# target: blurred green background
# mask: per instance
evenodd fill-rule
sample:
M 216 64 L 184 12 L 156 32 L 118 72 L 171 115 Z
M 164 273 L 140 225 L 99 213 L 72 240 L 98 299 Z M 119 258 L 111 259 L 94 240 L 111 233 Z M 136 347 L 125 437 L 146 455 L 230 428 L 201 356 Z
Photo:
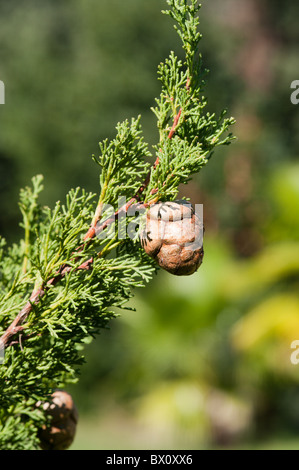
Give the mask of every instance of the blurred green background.
M 70 388 L 79 409 L 80 423 L 72 449 L 120 449 L 299 448 L 299 365 L 291 363 L 291 343 L 299 338 L 299 162 L 299 107 L 290 103 L 291 81 L 298 79 L 299 3 L 292 0 L 205 0 L 200 15 L 202 38 L 201 49 L 205 66 L 210 70 L 206 92 L 211 112 L 227 108 L 237 121 L 233 131 L 238 139 L 233 145 L 217 151 L 207 167 L 180 193 L 204 205 L 205 237 L 205 257 L 201 269 L 191 277 L 180 278 L 161 272 L 145 289 L 138 291 L 130 305 L 137 311 L 124 311 L 86 350 L 86 361 L 78 384 Z M 113 137 L 117 121 L 141 114 L 145 137 L 152 145 L 156 139 L 155 117 L 150 109 L 161 90 L 156 75 L 157 65 L 172 49 L 181 54 L 180 45 L 170 19 L 159 12 L 166 6 L 164 0 L 43 0 L 0 0 L 0 78 L 6 86 L 6 104 L 0 107 L 0 233 L 12 242 L 20 238 L 18 201 L 19 189 L 30 183 L 32 175 L 42 173 L 46 179 L 42 203 L 51 205 L 71 188 L 78 185 L 92 191 L 98 191 L 98 177 L 90 155 L 97 152 L 100 139 Z

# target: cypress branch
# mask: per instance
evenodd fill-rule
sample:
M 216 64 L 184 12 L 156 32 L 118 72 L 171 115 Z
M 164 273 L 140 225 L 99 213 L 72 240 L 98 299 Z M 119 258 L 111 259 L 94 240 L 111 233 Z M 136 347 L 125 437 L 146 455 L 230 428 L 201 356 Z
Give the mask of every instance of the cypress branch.
M 157 270 L 156 264 L 146 255 L 139 241 L 138 228 L 134 237 L 123 236 L 138 211 L 148 208 L 157 201 L 172 201 L 176 199 L 179 185 L 186 183 L 207 164 L 216 147 L 229 144 L 234 138 L 228 131 L 234 120 L 223 113 L 218 117 L 205 111 L 207 101 L 202 95 L 206 71 L 202 69 L 202 60 L 198 50 L 201 36 L 198 30 L 199 21 L 197 16 L 200 6 L 196 0 L 167 0 L 169 9 L 164 12 L 175 21 L 175 27 L 182 41 L 185 59 L 180 61 L 172 51 L 168 58 L 158 66 L 158 78 L 161 83 L 161 92 L 152 111 L 156 115 L 159 140 L 151 151 L 143 137 L 140 116 L 117 124 L 115 137 L 112 141 L 105 140 L 99 144 L 100 155 L 92 157 L 100 170 L 100 191 L 98 195 L 89 193 L 79 188 L 69 191 L 63 204 L 58 201 L 53 209 L 39 206 L 38 198 L 43 186 L 43 178 L 39 176 L 32 178 L 32 187 L 21 190 L 19 205 L 23 220 L 24 238 L 10 248 L 0 237 L 0 346 L 5 346 L 5 361 L 0 367 L 0 448 L 5 449 L 39 448 L 38 431 L 46 420 L 45 415 L 34 405 L 39 401 L 47 401 L 54 388 L 62 388 L 78 379 L 78 372 L 83 362 L 82 345 L 97 335 L 115 316 L 115 307 L 125 308 L 136 287 L 143 287 L 150 281 Z M 123 203 L 117 207 L 121 196 Z

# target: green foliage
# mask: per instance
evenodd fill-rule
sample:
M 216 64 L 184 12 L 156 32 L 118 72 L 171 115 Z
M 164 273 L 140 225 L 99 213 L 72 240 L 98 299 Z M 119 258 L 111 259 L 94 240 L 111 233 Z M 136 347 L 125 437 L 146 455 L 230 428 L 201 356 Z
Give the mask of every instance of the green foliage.
M 109 142 L 107 138 L 99 144 L 101 153 L 98 159 L 94 158 L 101 168 L 100 180 L 101 190 L 100 202 L 104 204 L 108 203 L 116 208 L 119 196 L 127 198 L 135 194 L 140 186 L 148 171 L 150 165 L 144 159 L 151 156 L 147 145 L 144 141 L 140 124 L 140 117 L 137 119 L 132 119 L 130 125 L 127 120 L 118 124 L 116 128 L 117 132 L 116 138 Z
M 189 77 L 193 76 L 194 62 L 198 62 L 200 57 L 198 53 L 198 43 L 202 36 L 198 30 L 199 21 L 197 15 L 197 14 L 201 7 L 197 0 L 191 0 L 189 4 L 187 0 L 184 1 L 178 0 L 167 0 L 168 5 L 172 8 L 168 10 L 162 12 L 168 14 L 177 24 L 173 25 L 182 41 L 182 46 L 185 52 L 185 60 Z
M 230 143 L 232 136 L 222 137 L 234 120 L 202 113 L 207 101 L 200 96 L 202 79 L 196 54 L 200 36 L 197 30 L 198 21 L 196 15 L 199 8 L 194 0 L 190 4 L 185 0 L 169 1 L 171 8 L 168 13 L 176 20 L 186 55 L 185 62 L 178 60 L 172 53 L 158 72 L 162 85 L 162 93 L 154 111 L 158 118 L 160 141 L 154 148 L 157 160 L 146 183 L 149 167 L 147 160 L 151 155 L 141 133 L 140 118 L 125 121 L 117 125 L 115 139 L 100 142 L 100 156 L 93 159 L 100 165 L 100 197 L 96 202 L 97 195 L 78 188 L 69 191 L 64 202 L 57 202 L 53 209 L 41 206 L 38 201 L 42 186 L 42 177 L 38 176 L 32 179 L 32 188 L 25 188 L 20 195 L 20 207 L 23 218 L 24 239 L 8 248 L 1 239 L 0 333 L 5 340 L 6 351 L 4 364 L 0 368 L 0 448 L 38 448 L 38 430 L 46 419 L 34 404 L 47 399 L 52 390 L 76 381 L 84 358 L 81 349 L 115 317 L 115 308 L 125 308 L 136 287 L 142 287 L 152 278 L 156 268 L 151 259 L 143 252 L 138 239 L 119 239 L 117 223 L 110 225 L 111 237 L 84 239 L 91 222 L 101 218 L 103 204 L 116 205 L 119 196 L 133 199 L 140 186 L 144 185 L 143 201 L 176 198 L 179 184 L 185 183 L 206 164 L 216 146 Z M 14 327 L 10 326 L 15 318 L 18 322 Z
M 53 388 L 58 388 L 74 381 L 83 362 L 82 346 L 103 329 L 114 316 L 112 309 L 116 307 L 122 307 L 132 295 L 132 288 L 143 286 L 153 270 L 151 263 L 146 264 L 141 248 L 133 254 L 121 253 L 115 258 L 95 257 L 91 270 L 87 272 L 78 268 L 83 260 L 95 255 L 106 241 L 98 240 L 74 255 L 83 232 L 87 230 L 92 213 L 92 202 L 94 196 L 78 189 L 70 191 L 64 204 L 57 203 L 54 209 L 40 208 L 36 205 L 36 195 L 40 188 L 40 178 L 33 178 L 34 191 L 29 188 L 21 193 L 22 209 L 25 213 L 34 206 L 39 217 L 31 218 L 30 230 L 35 234 L 35 242 L 27 246 L 22 239 L 20 246 L 4 252 L 3 247 L 1 261 L 2 283 L 0 321 L 2 333 L 6 329 L 28 298 L 31 291 L 41 285 L 45 290 L 49 280 L 58 275 L 60 268 L 66 264 L 71 268 L 65 277 L 58 283 L 51 286 L 39 302 L 33 308 L 24 326 L 26 335 L 21 334 L 6 348 L 5 361 L 0 368 L 0 406 L 2 410 L 1 448 L 9 448 L 12 444 L 10 434 L 6 433 L 7 419 L 15 415 L 15 426 L 18 426 L 22 400 L 26 399 L 25 420 L 28 420 L 27 407 L 31 406 L 39 400 L 44 400 Z M 38 414 L 29 427 L 24 426 L 24 433 L 34 433 L 41 424 Z M 18 448 L 22 445 L 21 439 L 27 442 L 27 435 L 20 433 Z
M 228 145 L 234 138 L 231 133 L 227 135 L 227 130 L 235 122 L 233 118 L 225 118 L 225 111 L 217 118 L 215 114 L 206 113 L 207 99 L 201 95 L 205 84 L 206 70 L 203 70 L 198 50 L 199 43 L 201 36 L 197 28 L 199 23 L 196 13 L 201 9 L 196 0 L 190 2 L 178 0 L 167 0 L 172 9 L 163 11 L 177 21 L 175 27 L 182 41 L 185 54 L 185 60 L 179 60 L 172 50 L 167 60 L 158 66 L 158 77 L 162 85 L 160 97 L 156 99 L 156 107 L 152 108 L 157 118 L 157 124 L 160 135 L 160 141 L 154 148 L 159 159 L 159 164 L 152 173 L 152 179 L 147 191 L 147 196 L 145 200 L 150 200 L 151 192 L 156 189 L 159 199 L 175 198 L 178 186 L 189 181 L 191 175 L 199 172 L 211 156 L 216 146 L 223 145 Z M 169 138 L 169 133 L 175 131 L 175 137 Z M 154 187 L 158 180 L 158 188 Z

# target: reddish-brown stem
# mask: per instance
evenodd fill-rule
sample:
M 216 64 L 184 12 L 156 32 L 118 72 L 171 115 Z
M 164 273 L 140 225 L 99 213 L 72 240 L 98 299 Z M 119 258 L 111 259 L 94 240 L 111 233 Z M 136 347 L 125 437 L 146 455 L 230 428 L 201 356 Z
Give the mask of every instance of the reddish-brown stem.
M 177 114 L 174 119 L 172 127 L 168 135 L 168 137 L 170 140 L 173 136 L 176 130 L 178 123 L 181 115 L 182 109 L 181 107 L 179 111 Z
M 69 266 L 65 266 L 52 278 L 46 283 L 46 285 L 36 289 L 33 291 L 29 299 L 25 305 L 7 329 L 0 339 L 0 344 L 6 347 L 9 343 L 11 338 L 16 334 L 21 332 L 24 328 L 23 324 L 36 304 L 38 304 L 47 291 L 53 286 L 57 284 L 64 276 L 74 268 Z M 90 259 L 81 264 L 76 270 L 87 270 L 91 269 L 93 262 L 93 258 Z

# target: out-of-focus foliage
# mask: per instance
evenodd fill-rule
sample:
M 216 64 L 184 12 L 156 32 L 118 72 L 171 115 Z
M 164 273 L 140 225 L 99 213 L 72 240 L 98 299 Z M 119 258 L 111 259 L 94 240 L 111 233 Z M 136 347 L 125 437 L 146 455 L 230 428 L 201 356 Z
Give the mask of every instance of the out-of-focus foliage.
M 205 235 L 205 255 L 202 268 L 190 278 L 176 278 L 163 272 L 135 299 L 136 312 L 126 312 L 87 349 L 87 359 L 79 384 L 72 391 L 77 401 L 82 423 L 73 447 L 100 448 L 186 448 L 222 445 L 261 447 L 263 440 L 286 434 L 296 440 L 299 430 L 299 366 L 291 363 L 291 341 L 299 339 L 299 243 L 298 239 L 299 179 L 298 159 L 299 107 L 290 102 L 290 83 L 298 78 L 298 2 L 269 0 L 211 0 L 203 2 L 200 19 L 202 63 L 210 70 L 207 80 L 208 104 L 217 111 L 227 106 L 238 122 L 233 130 L 239 140 L 212 160 L 195 181 L 183 189 L 182 194 L 204 205 Z M 155 118 L 149 110 L 157 93 L 156 67 L 169 51 L 179 46 L 159 10 L 166 7 L 163 1 L 127 0 L 40 2 L 30 0 L 26 2 L 0 1 L 1 77 L 6 86 L 6 105 L 0 107 L 1 128 L 0 151 L 1 233 L 14 239 L 19 218 L 16 204 L 19 188 L 26 185 L 33 174 L 43 173 L 45 177 L 45 202 L 57 201 L 71 186 L 80 185 L 91 191 L 98 190 L 90 154 L 97 153 L 97 141 L 113 135 L 116 121 L 141 114 L 148 140 L 152 142 L 157 138 L 151 134 Z

